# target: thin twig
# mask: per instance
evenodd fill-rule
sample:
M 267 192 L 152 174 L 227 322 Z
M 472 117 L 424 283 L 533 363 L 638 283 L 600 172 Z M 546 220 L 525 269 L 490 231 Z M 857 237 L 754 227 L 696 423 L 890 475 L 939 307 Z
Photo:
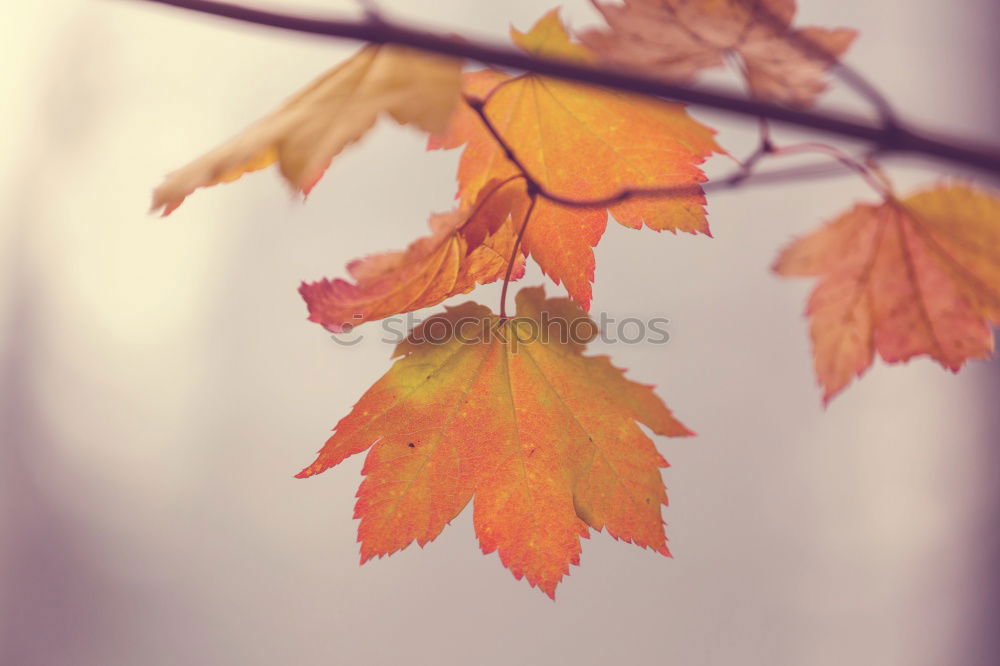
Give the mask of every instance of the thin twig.
M 886 184 L 872 174 L 870 169 L 861 162 L 832 146 L 816 142 L 804 142 L 786 146 L 774 148 L 771 154 L 778 155 L 789 155 L 807 153 L 820 153 L 829 156 L 855 172 L 878 193 L 884 198 L 891 198 L 892 194 Z
M 742 180 L 749 176 L 759 161 L 774 151 L 774 145 L 772 141 L 769 122 L 765 117 L 758 117 L 757 120 L 759 141 L 758 146 L 750 155 L 741 162 L 742 173 L 733 178 L 737 181 Z M 728 55 L 729 64 L 740 74 L 745 85 L 746 93 L 751 98 L 755 97 L 750 81 L 749 73 L 744 57 L 731 51 Z
M 759 136 L 759 146 L 749 157 L 742 162 L 742 172 L 733 179 L 739 182 L 749 177 L 758 162 L 769 155 L 781 156 L 813 152 L 823 154 L 836 160 L 860 176 L 885 199 L 891 198 L 891 188 L 882 179 L 878 178 L 866 164 L 852 157 L 836 147 L 818 142 L 803 142 L 779 147 L 773 142 L 768 121 L 760 116 L 758 120 Z M 741 75 L 746 85 L 748 97 L 756 97 L 750 81 L 750 73 L 746 60 L 739 54 L 732 52 L 730 56 L 730 62 Z M 822 49 L 819 45 L 804 37 L 799 37 L 795 47 L 805 50 L 817 57 L 824 57 L 836 62 L 836 58 Z M 886 101 L 877 95 L 869 100 L 877 109 L 885 123 L 896 124 L 895 113 Z M 781 26 L 780 21 L 762 5 L 757 8 L 772 22 L 773 26 Z
M 751 184 L 764 185 L 784 184 L 794 182 L 814 181 L 823 178 L 840 177 L 854 172 L 838 162 L 832 163 L 825 161 L 796 167 L 788 167 L 759 171 L 755 171 L 748 175 L 743 174 L 742 171 L 715 179 L 702 185 L 702 189 L 706 192 L 724 191 Z
M 769 138 L 762 135 L 759 143 L 756 149 L 748 156 L 739 162 L 740 167 L 737 173 L 733 174 L 730 178 L 735 184 L 747 179 L 752 175 L 758 163 L 764 158 L 773 153 L 774 147 Z M 761 121 L 763 127 L 765 121 Z
M 484 101 L 467 95 L 464 100 L 479 118 L 505 156 L 521 173 L 504 180 L 503 184 L 520 177 L 524 178 L 530 191 L 557 204 L 572 208 L 605 208 L 635 197 L 672 197 L 700 195 L 709 190 L 734 188 L 746 182 L 779 182 L 783 180 L 804 180 L 831 174 L 828 170 L 798 168 L 757 174 L 752 170 L 762 158 L 771 155 L 788 155 L 806 153 L 819 153 L 835 159 L 847 169 L 859 174 L 883 196 L 888 196 L 888 190 L 861 161 L 832 146 L 815 142 L 806 142 L 779 148 L 768 142 L 763 144 L 732 173 L 704 184 L 694 183 L 687 185 L 641 188 L 626 188 L 606 197 L 591 199 L 578 199 L 565 197 L 551 190 L 531 173 L 487 115 Z
M 561 205 L 574 208 L 593 208 L 608 207 L 634 197 L 647 196 L 677 196 L 702 194 L 701 184 L 695 183 L 681 186 L 646 188 L 626 188 L 606 197 L 587 199 L 569 198 L 554 192 L 529 170 L 487 115 L 484 101 L 470 96 L 465 96 L 465 102 L 473 110 L 506 157 L 521 173 L 531 189 L 544 198 Z
M 526 54 L 507 48 L 410 29 L 384 21 L 324 20 L 288 15 L 209 0 L 142 0 L 262 25 L 304 33 L 346 38 L 382 44 L 392 43 L 438 53 L 624 91 L 671 99 L 751 117 L 761 117 L 844 137 L 867 141 L 883 153 L 919 154 L 953 162 L 995 174 L 1000 172 L 1000 148 L 987 148 L 954 138 L 935 136 L 928 132 L 896 122 L 873 125 L 854 116 L 800 110 L 738 96 L 714 89 L 673 84 L 652 77 Z

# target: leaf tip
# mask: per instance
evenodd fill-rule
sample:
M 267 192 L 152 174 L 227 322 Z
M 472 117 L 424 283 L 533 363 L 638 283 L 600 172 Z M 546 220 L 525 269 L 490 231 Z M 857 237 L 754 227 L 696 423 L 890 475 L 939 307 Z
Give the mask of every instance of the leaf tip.
M 178 199 L 171 199 L 163 196 L 158 188 L 153 194 L 151 204 L 148 213 L 153 214 L 159 212 L 159 217 L 163 218 L 168 216 L 181 205 L 184 200 L 184 196 Z
M 302 479 L 309 478 L 319 473 L 324 470 L 318 468 L 317 462 L 315 462 L 310 465 L 304 468 L 293 477 L 297 479 Z
M 827 384 L 821 382 L 821 386 L 823 389 L 823 393 L 821 401 L 823 409 L 827 409 L 834 398 L 838 396 L 843 391 L 847 384 L 845 384 L 838 386 Z M 859 372 L 857 377 L 860 377 L 862 373 Z

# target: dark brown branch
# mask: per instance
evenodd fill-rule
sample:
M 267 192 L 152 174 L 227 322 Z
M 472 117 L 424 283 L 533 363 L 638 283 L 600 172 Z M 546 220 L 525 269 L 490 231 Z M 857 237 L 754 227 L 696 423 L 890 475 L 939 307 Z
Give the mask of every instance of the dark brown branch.
M 338 37 L 383 44 L 390 43 L 473 60 L 492 65 L 513 68 L 614 89 L 676 100 L 745 116 L 760 117 L 843 137 L 862 140 L 871 144 L 881 153 L 917 154 L 949 161 L 995 174 L 1000 172 L 1000 148 L 987 148 L 955 138 L 940 136 L 900 123 L 886 123 L 877 126 L 853 116 L 799 110 L 738 96 L 708 88 L 697 88 L 669 83 L 646 76 L 533 56 L 507 48 L 414 30 L 380 20 L 326 20 L 287 15 L 209 0 L 143 0 L 246 22 L 304 33 Z

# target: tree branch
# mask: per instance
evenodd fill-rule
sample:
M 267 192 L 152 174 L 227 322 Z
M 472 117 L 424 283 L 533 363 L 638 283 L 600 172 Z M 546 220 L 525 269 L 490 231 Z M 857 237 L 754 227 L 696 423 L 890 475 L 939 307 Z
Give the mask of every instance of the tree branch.
M 278 13 L 210 0 L 143 0 L 245 22 L 303 33 L 351 39 L 380 44 L 395 44 L 568 80 L 597 85 L 622 91 L 661 97 L 744 116 L 764 118 L 847 138 L 869 142 L 880 154 L 916 154 L 948 161 L 994 174 L 1000 173 L 1000 147 L 986 148 L 966 140 L 937 135 L 903 123 L 884 119 L 881 125 L 874 125 L 856 116 L 798 110 L 735 95 L 716 89 L 672 84 L 659 79 L 611 69 L 592 67 L 571 62 L 537 57 L 505 47 L 463 40 L 395 25 L 382 18 L 355 20 L 317 19 Z
M 806 142 L 780 147 L 775 146 L 767 140 L 731 174 L 717 177 L 710 182 L 685 185 L 622 189 L 609 196 L 591 199 L 579 199 L 566 197 L 551 190 L 532 173 L 528 169 L 490 119 L 485 109 L 489 99 L 502 82 L 483 100 L 465 96 L 464 101 L 475 114 L 511 163 L 521 172 L 503 181 L 491 194 L 508 182 L 518 178 L 523 178 L 533 193 L 555 203 L 572 208 L 606 208 L 635 197 L 665 197 L 698 196 L 709 190 L 723 190 L 735 188 L 749 182 L 764 182 L 775 183 L 787 180 L 806 180 L 850 171 L 859 175 L 882 196 L 888 196 L 889 192 L 886 186 L 875 178 L 861 162 L 834 147 L 814 142 Z M 832 171 L 817 165 L 759 173 L 754 170 L 757 164 L 765 157 L 799 154 L 804 153 L 820 153 L 837 161 L 843 169 Z

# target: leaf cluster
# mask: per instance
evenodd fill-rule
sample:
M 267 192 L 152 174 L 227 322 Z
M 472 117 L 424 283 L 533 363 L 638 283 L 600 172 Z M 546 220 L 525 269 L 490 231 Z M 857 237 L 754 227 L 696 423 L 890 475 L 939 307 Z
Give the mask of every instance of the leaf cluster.
M 550 595 L 580 555 L 580 539 L 594 529 L 668 555 L 660 508 L 668 501 L 660 472 L 667 464 L 638 424 L 666 437 L 691 435 L 649 387 L 630 380 L 605 357 L 585 355 L 586 340 L 521 334 L 558 323 L 587 323 L 595 271 L 594 252 L 610 219 L 629 228 L 709 235 L 702 163 L 713 155 L 735 159 L 716 142 L 715 132 L 674 102 L 537 75 L 488 69 L 464 72 L 461 60 L 385 44 L 365 47 L 236 137 L 167 177 L 154 194 L 153 207 L 169 215 L 194 191 L 274 164 L 296 192 L 309 193 L 333 158 L 385 116 L 428 133 L 428 150 L 461 150 L 455 209 L 429 216 L 430 233 L 401 250 L 359 259 L 348 266 L 349 279 L 323 279 L 300 287 L 311 320 L 336 333 L 378 319 L 433 306 L 488 282 L 504 282 L 498 313 L 470 302 L 425 321 L 397 349 L 395 363 L 342 420 L 302 478 L 320 473 L 352 455 L 368 452 L 356 508 L 363 561 L 431 541 L 469 502 L 483 552 L 497 551 L 504 566 Z M 848 166 L 873 188 L 877 201 L 858 204 L 782 250 L 773 267 L 779 275 L 817 278 L 807 306 L 818 383 L 827 402 L 870 367 L 876 354 L 890 364 L 926 355 L 951 371 L 994 352 L 991 326 L 1000 322 L 1000 197 L 965 182 L 944 182 L 901 197 L 877 163 L 820 143 L 779 144 L 761 120 L 759 146 L 726 182 L 736 184 L 751 176 L 760 161 L 809 152 Z M 511 30 L 513 44 L 526 53 L 569 62 L 628 68 L 672 81 L 689 82 L 704 70 L 728 65 L 744 80 L 750 98 L 801 108 L 814 105 L 855 37 L 855 30 L 794 26 L 795 0 L 625 0 L 624 4 L 593 2 L 606 24 L 573 37 L 553 9 L 526 32 Z M 521 289 L 514 319 L 506 314 L 507 285 L 521 277 L 531 260 L 570 298 L 546 298 L 540 287 Z M 438 323 L 453 333 L 434 343 L 423 332 Z

